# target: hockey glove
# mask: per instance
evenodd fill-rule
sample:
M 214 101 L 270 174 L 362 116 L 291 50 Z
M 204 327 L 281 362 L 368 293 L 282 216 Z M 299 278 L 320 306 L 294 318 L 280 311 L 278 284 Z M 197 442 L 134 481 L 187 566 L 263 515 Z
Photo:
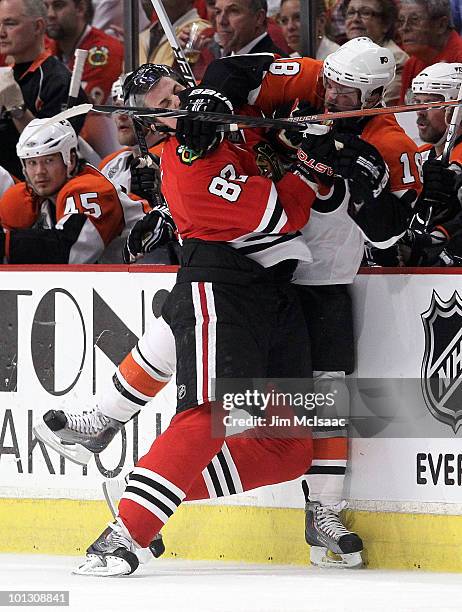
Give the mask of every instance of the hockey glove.
M 439 266 L 453 266 L 462 267 L 462 234 L 460 233 L 451 239 L 440 254 L 439 257 Z
M 331 131 L 330 126 L 318 124 L 314 124 L 303 132 L 303 137 L 299 148 L 297 154 L 298 159 L 297 168 L 308 180 L 314 181 L 330 187 L 333 182 L 333 170 L 331 164 L 331 160 L 335 150 L 335 143 Z
M 421 231 L 410 228 L 400 240 L 401 243 L 412 248 L 423 249 L 439 245 L 446 242 L 447 238 L 443 232 L 436 230 L 429 232 Z
M 200 120 L 194 120 L 187 117 L 182 117 L 177 120 L 176 137 L 181 144 L 195 152 L 203 155 L 212 150 L 222 141 L 224 136 L 223 132 L 217 132 L 218 123 L 208 122 Z M 181 109 L 195 111 L 224 113 L 229 114 L 233 114 L 233 105 L 225 95 L 214 89 L 197 87 L 182 91 L 179 95 L 181 102 Z
M 130 165 L 131 181 L 130 190 L 132 193 L 149 201 L 150 205 L 154 207 L 160 192 L 160 179 L 159 158 L 154 155 L 150 154 L 146 157 L 135 158 Z
M 277 147 L 280 152 L 284 154 L 294 154 L 301 145 L 303 138 L 303 131 L 299 129 L 293 129 L 287 128 L 285 129 L 274 129 L 269 132 L 269 138 Z M 313 115 L 317 113 L 318 109 L 304 102 L 298 100 L 279 106 L 273 114 L 273 118 L 292 118 Z
M 129 264 L 133 263 L 143 255 L 152 251 L 156 248 L 164 245 L 173 239 L 176 228 L 175 224 L 169 213 L 167 207 L 154 209 L 136 223 L 130 231 L 123 249 L 123 259 L 125 263 Z
M 337 133 L 334 140 L 344 146 L 338 147 L 332 163 L 335 173 L 348 180 L 351 195 L 355 202 L 370 201 L 378 198 L 389 182 L 389 173 L 387 165 L 375 147 L 356 136 Z
M 422 218 L 427 219 L 426 225 L 431 227 L 449 220 L 453 218 L 461 210 L 461 206 L 458 196 L 458 191 L 462 181 L 461 167 L 458 163 L 453 163 L 448 167 L 440 160 L 429 160 L 423 164 L 422 170 L 423 176 L 423 189 L 418 202 L 419 214 Z

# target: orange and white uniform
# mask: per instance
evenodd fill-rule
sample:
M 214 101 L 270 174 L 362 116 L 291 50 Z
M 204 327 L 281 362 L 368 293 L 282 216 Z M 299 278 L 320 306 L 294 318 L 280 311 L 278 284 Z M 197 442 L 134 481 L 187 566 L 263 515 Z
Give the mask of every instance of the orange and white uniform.
M 140 199 L 136 202 L 114 186 L 99 170 L 87 164 L 77 175 L 69 180 L 54 197 L 38 197 L 24 181 L 9 188 L 0 199 L 0 222 L 7 231 L 5 255 L 9 263 L 28 264 L 39 263 L 43 264 L 71 263 L 75 264 L 94 263 L 106 258 L 114 240 L 128 231 L 138 219 L 142 218 L 148 209 L 147 201 Z M 122 262 L 122 255 L 114 254 L 117 259 L 111 263 Z

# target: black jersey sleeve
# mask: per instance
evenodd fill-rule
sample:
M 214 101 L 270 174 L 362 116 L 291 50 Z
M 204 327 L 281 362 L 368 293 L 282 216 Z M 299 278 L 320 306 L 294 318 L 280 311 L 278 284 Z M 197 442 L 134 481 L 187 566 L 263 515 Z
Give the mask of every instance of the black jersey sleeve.
M 237 55 L 219 59 L 212 62 L 208 67 L 201 82 L 201 87 L 211 87 L 225 94 L 232 103 L 235 108 L 247 104 L 250 93 L 260 87 L 264 77 L 270 66 L 276 59 L 274 55 L 270 53 L 263 53 L 261 54 Z

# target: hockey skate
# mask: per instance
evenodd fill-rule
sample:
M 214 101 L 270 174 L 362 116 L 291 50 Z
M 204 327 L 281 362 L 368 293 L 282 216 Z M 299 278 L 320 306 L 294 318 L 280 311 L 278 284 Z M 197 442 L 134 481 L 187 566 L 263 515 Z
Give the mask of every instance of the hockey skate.
M 102 485 L 104 496 L 111 512 L 115 520 L 117 519 L 118 509 L 118 504 L 128 483 L 129 475 L 128 473 L 125 478 L 117 479 L 109 479 L 104 481 Z M 154 538 L 149 545 L 149 548 L 152 554 L 155 558 L 159 558 L 165 551 L 165 547 L 161 533 L 159 532 Z
M 69 413 L 59 410 L 49 410 L 38 424 L 33 427 L 33 432 L 37 439 L 56 451 L 61 455 L 78 464 L 87 465 L 93 455 L 102 452 L 109 444 L 119 430 L 123 427 L 124 423 L 104 415 L 98 410 L 80 413 Z
M 108 577 L 130 575 L 138 568 L 139 564 L 148 562 L 152 557 L 149 548 L 141 548 L 134 541 L 120 518 L 108 526 L 86 551 L 86 558 L 83 564 L 73 571 L 73 574 Z
M 313 565 L 321 567 L 354 568 L 362 567 L 362 556 L 363 544 L 361 539 L 357 534 L 350 531 L 344 526 L 339 517 L 337 512 L 317 502 L 307 500 L 305 507 L 305 538 L 310 547 L 310 560 Z

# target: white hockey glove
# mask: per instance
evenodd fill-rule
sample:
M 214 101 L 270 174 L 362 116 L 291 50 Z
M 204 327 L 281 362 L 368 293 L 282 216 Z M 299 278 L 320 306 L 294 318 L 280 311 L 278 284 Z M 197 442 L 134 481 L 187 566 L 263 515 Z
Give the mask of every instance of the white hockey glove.
M 24 103 L 23 95 L 20 87 L 14 78 L 14 74 L 12 68 L 2 67 L 0 70 L 0 106 L 4 107 L 8 112 L 14 108 L 21 107 Z

